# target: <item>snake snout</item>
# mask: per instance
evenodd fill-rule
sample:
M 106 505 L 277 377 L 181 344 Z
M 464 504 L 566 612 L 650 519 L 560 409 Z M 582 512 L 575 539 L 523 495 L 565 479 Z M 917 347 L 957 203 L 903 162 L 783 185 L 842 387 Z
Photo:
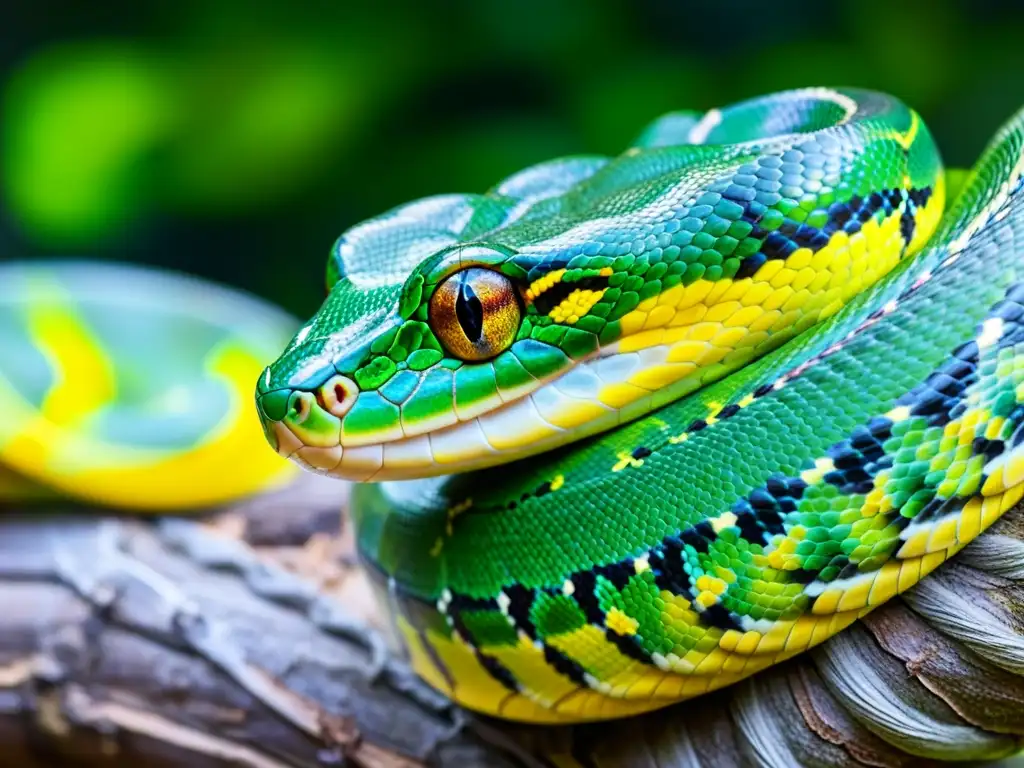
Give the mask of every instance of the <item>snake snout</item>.
M 261 420 L 265 423 L 270 422 L 279 422 L 283 420 L 287 412 L 291 393 L 291 389 L 277 389 L 265 392 L 257 392 L 256 403 Z
M 339 446 L 341 418 L 352 408 L 358 394 L 358 387 L 352 380 L 337 373 L 313 389 L 294 387 L 283 387 L 267 391 L 257 391 L 256 401 L 263 428 L 269 442 L 281 455 L 290 456 L 304 446 L 327 448 Z

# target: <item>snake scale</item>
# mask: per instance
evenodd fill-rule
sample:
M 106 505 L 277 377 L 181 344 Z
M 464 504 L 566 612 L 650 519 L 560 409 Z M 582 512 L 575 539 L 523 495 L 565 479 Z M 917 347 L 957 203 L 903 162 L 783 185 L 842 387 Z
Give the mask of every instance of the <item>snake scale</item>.
M 917 581 L 967 544 L 1024 494 L 1024 111 L 999 130 L 971 173 L 948 174 L 920 116 L 892 97 L 865 91 L 816 88 L 773 94 L 702 114 L 677 111 L 655 122 L 619 157 L 577 156 L 542 163 L 507 178 L 482 195 L 442 195 L 407 204 L 346 231 L 332 249 L 327 268 L 328 299 L 288 344 L 280 340 L 284 321 L 256 338 L 284 352 L 257 379 L 257 405 L 266 437 L 279 453 L 314 471 L 356 480 L 352 505 L 360 548 L 418 673 L 434 687 L 471 709 L 515 720 L 550 723 L 598 720 L 652 710 L 732 683 L 823 641 Z M 58 381 L 32 388 L 21 429 L 0 430 L 0 460 L 38 485 L 124 507 L 134 504 L 114 486 L 55 472 L 42 442 L 24 438 L 40 418 L 84 431 L 103 392 L 71 414 L 61 412 Z M 287 475 L 258 468 L 268 451 L 246 455 L 246 477 Z M 152 507 L 191 506 L 170 487 Z M 3 365 L 0 382 L 17 395 L 19 381 Z M 199 399 L 216 414 L 233 412 L 208 396 Z M 184 454 L 197 437 L 190 433 L 176 444 Z

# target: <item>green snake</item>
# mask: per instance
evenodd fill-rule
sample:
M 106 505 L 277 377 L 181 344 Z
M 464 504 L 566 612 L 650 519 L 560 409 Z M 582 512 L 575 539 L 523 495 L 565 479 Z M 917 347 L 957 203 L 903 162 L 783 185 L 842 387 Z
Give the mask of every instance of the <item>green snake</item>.
M 619 157 L 578 156 L 542 163 L 509 177 L 484 194 L 438 196 L 410 203 L 350 229 L 334 245 L 327 266 L 328 299 L 257 379 L 257 409 L 270 445 L 309 470 L 355 480 L 352 504 L 360 551 L 416 670 L 428 683 L 466 707 L 509 719 L 553 723 L 604 719 L 652 710 L 729 684 L 818 644 L 923 577 L 982 532 L 1024 493 L 1024 111 L 1001 128 L 967 178 L 947 172 L 920 116 L 893 98 L 873 92 L 816 88 L 771 95 L 700 114 L 679 111 L 658 119 Z M 0 460 L 45 485 L 53 478 L 32 466 L 0 431 Z

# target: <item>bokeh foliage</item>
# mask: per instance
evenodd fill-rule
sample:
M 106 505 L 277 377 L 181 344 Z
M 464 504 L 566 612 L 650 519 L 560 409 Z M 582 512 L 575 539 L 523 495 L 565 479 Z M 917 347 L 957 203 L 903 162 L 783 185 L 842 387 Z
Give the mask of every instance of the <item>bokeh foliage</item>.
M 324 256 L 335 236 L 355 222 L 418 196 L 448 191 L 482 191 L 509 172 L 558 154 L 619 151 L 647 120 L 674 108 L 706 108 L 760 93 L 804 85 L 853 85 L 891 91 L 923 113 L 950 165 L 968 165 L 999 123 L 1024 103 L 1024 2 L 938 0 L 894 3 L 889 0 L 687 2 L 683 0 L 498 0 L 282 3 L 235 0 L 165 4 L 114 0 L 94 8 L 67 0 L 39 4 L 18 0 L 0 29 L 0 248 L 5 257 L 82 255 L 171 266 L 246 287 L 306 316 L 321 300 Z

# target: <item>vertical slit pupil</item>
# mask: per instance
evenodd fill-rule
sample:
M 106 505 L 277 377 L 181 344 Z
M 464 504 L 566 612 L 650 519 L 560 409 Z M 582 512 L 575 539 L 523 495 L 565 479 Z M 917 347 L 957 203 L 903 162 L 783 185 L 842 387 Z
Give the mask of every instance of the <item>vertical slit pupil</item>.
M 456 301 L 456 316 L 467 338 L 474 343 L 478 343 L 481 339 L 483 332 L 483 311 L 482 304 L 467 280 L 464 276 L 459 287 L 459 291 Z

